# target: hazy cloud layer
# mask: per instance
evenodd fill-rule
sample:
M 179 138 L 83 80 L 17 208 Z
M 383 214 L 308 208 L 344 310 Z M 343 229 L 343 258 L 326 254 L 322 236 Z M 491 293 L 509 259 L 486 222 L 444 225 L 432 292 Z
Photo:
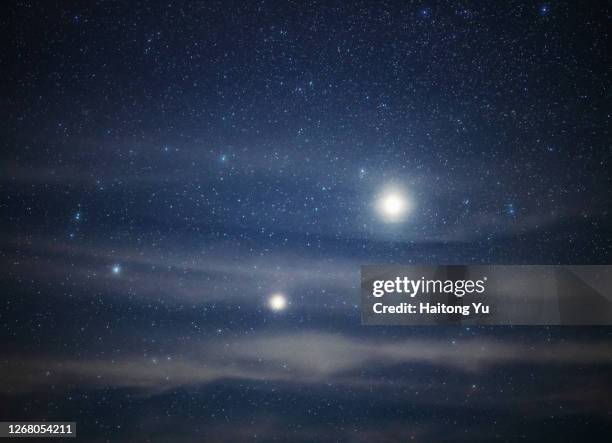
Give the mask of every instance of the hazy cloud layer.
M 376 374 L 369 377 L 359 372 L 366 370 L 372 374 L 395 365 L 411 366 L 426 365 L 469 373 L 478 373 L 498 365 L 612 365 L 611 345 L 607 342 L 528 343 L 511 343 L 488 339 L 458 341 L 415 339 L 384 341 L 362 340 L 338 334 L 312 333 L 286 335 L 265 335 L 247 338 L 213 341 L 189 347 L 177 348 L 178 356 L 159 356 L 125 355 L 116 358 L 64 360 L 51 356 L 24 359 L 22 363 L 3 357 L 2 390 L 6 393 L 16 393 L 21 390 L 44 390 L 53 385 L 96 388 L 110 386 L 143 389 L 150 392 L 162 391 L 173 387 L 214 382 L 222 380 L 287 381 L 294 383 L 311 384 L 335 383 L 359 387 L 370 387 L 381 383 Z

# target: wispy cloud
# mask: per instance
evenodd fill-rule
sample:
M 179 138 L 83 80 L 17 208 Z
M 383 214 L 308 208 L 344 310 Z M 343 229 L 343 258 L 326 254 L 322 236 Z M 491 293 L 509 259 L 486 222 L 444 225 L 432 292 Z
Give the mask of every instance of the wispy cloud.
M 306 257 L 286 252 L 255 251 L 246 249 L 230 242 L 216 242 L 213 248 L 199 250 L 191 248 L 169 248 L 165 249 L 141 247 L 96 245 L 81 245 L 74 243 L 39 240 L 18 242 L 11 240 L 3 242 L 16 252 L 6 254 L 2 259 L 12 274 L 26 274 L 32 279 L 41 278 L 85 284 L 91 290 L 104 290 L 108 294 L 127 294 L 147 298 L 163 296 L 166 302 L 207 303 L 217 301 L 229 302 L 250 299 L 257 295 L 266 296 L 272 291 L 298 291 L 307 289 L 325 291 L 327 297 L 340 294 L 346 299 L 346 294 L 354 293 L 356 303 L 360 261 L 339 256 L 317 257 Z M 122 273 L 119 277 L 109 272 L 114 263 L 121 263 Z
M 152 393 L 180 386 L 201 384 L 228 380 L 275 381 L 308 384 L 321 384 L 332 383 L 368 388 L 381 384 L 375 372 L 400 365 L 407 367 L 427 366 L 477 374 L 496 366 L 511 365 L 612 365 L 610 343 L 604 342 L 524 343 L 520 342 L 510 343 L 498 340 L 475 339 L 452 342 L 445 340 L 417 339 L 385 341 L 363 340 L 340 334 L 310 333 L 284 335 L 266 335 L 230 340 L 212 341 L 177 350 L 176 356 L 161 356 L 125 355 L 112 359 L 62 359 L 50 356 L 40 356 L 18 361 L 2 357 L 3 375 L 0 386 L 5 393 L 19 393 L 16 391 L 45 389 L 69 385 L 92 389 L 107 386 L 141 389 Z M 402 384 L 399 378 L 394 386 Z M 365 370 L 372 376 L 362 375 Z

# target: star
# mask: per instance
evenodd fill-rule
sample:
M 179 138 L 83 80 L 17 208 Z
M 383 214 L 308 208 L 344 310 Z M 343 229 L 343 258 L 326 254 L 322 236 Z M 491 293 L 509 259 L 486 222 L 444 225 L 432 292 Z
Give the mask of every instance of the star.
M 284 294 L 280 293 L 276 293 L 272 295 L 271 295 L 269 299 L 268 300 L 268 306 L 274 311 L 281 311 L 286 309 L 287 305 L 287 300 Z
M 119 275 L 121 272 L 121 266 L 118 264 L 116 264 L 112 266 L 111 271 L 113 275 Z
M 377 210 L 385 222 L 394 223 L 403 221 L 410 210 L 412 205 L 410 201 L 402 191 L 398 189 L 388 189 L 379 196 L 377 203 Z

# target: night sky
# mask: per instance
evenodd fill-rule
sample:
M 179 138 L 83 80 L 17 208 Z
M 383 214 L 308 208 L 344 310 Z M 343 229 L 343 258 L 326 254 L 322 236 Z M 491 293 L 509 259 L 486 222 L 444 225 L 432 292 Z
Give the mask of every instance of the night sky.
M 612 329 L 604 327 L 377 327 L 360 325 L 360 264 L 609 264 L 612 251 L 609 39 L 610 11 L 607 2 L 315 2 L 231 1 L 128 1 L 4 2 L 2 6 L 0 198 L 0 420 L 76 420 L 80 442 L 389 441 L 606 441 L 612 428 Z M 408 207 L 399 221 L 386 218 L 376 203 L 391 189 L 401 193 Z

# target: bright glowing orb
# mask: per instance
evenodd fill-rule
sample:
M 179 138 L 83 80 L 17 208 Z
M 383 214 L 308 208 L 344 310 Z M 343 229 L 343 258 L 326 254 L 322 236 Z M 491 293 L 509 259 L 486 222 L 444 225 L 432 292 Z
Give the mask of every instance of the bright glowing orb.
M 399 222 L 403 220 L 411 209 L 411 202 L 400 190 L 387 190 L 381 194 L 378 200 L 377 208 L 379 213 L 386 222 Z
M 280 311 L 284 310 L 287 306 L 287 301 L 286 297 L 282 294 L 281 293 L 277 293 L 275 294 L 274 294 L 269 298 L 268 303 L 269 307 L 274 311 Z

